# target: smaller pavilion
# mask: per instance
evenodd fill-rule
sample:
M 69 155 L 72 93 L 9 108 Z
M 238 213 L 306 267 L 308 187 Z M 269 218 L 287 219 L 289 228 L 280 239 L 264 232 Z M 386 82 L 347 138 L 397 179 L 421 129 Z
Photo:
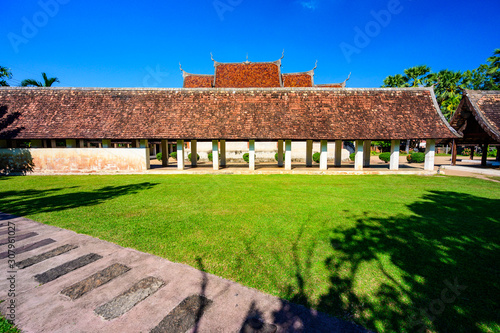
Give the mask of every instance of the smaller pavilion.
M 486 91 L 464 90 L 462 99 L 456 111 L 450 121 L 450 125 L 463 137 L 454 139 L 452 153 L 452 165 L 456 165 L 457 145 L 461 144 L 474 145 L 482 145 L 482 156 L 481 165 L 486 166 L 488 146 L 492 144 L 500 145 L 500 91 Z M 500 160 L 500 149 L 497 149 L 497 161 Z M 471 149 L 472 155 L 475 149 Z

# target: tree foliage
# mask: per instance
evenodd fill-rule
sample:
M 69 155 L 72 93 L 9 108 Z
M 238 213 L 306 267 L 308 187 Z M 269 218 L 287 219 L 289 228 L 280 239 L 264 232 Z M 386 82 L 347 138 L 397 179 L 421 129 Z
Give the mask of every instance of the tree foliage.
M 9 86 L 5 79 L 9 79 L 12 78 L 12 74 L 10 70 L 11 69 L 5 68 L 7 67 L 0 66 L 0 86 Z
M 460 103 L 462 93 L 462 89 L 481 90 L 500 90 L 500 49 L 496 49 L 491 57 L 487 58 L 488 64 L 481 64 L 478 68 L 464 72 L 445 69 L 436 73 L 432 71 L 430 67 L 423 65 L 412 67 L 404 70 L 404 74 L 397 74 L 393 76 L 389 76 L 384 79 L 382 87 L 411 87 L 434 86 L 437 101 L 444 116 L 449 120 Z
M 53 83 L 57 82 L 59 83 L 60 82 L 58 78 L 54 77 L 50 78 L 47 77 L 46 73 L 42 73 L 43 81 L 44 82 L 37 81 L 33 79 L 26 79 L 21 82 L 21 86 L 24 87 L 30 87 L 28 86 L 37 87 L 51 87 Z

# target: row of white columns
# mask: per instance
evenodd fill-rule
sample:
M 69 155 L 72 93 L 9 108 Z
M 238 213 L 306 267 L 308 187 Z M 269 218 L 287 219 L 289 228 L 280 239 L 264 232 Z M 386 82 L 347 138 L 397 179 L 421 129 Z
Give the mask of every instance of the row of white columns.
M 363 167 L 370 167 L 371 140 L 355 140 L 355 161 L 354 170 L 363 170 Z M 226 140 L 212 140 L 212 153 L 213 169 L 218 171 L 220 167 L 226 166 Z M 285 166 L 285 170 L 291 170 L 291 140 L 278 140 L 278 166 Z M 426 144 L 424 170 L 434 171 L 435 139 L 427 139 Z M 399 156 L 400 140 L 391 140 L 391 150 L 389 170 L 399 170 Z M 328 140 L 321 140 L 320 145 L 320 170 L 327 170 L 327 148 Z M 342 140 L 335 140 L 335 145 L 334 164 L 337 168 L 341 165 Z M 255 170 L 255 140 L 249 140 L 249 170 Z M 313 140 L 306 140 L 306 166 L 312 166 L 312 154 Z M 197 166 L 197 144 L 196 140 L 191 140 L 191 166 Z M 177 140 L 177 156 L 184 156 L 184 140 Z M 183 170 L 185 166 L 183 158 L 177 158 L 177 165 L 179 170 Z M 163 140 L 162 143 L 162 151 L 167 151 L 163 147 Z M 285 141 L 285 148 L 283 151 L 283 141 Z

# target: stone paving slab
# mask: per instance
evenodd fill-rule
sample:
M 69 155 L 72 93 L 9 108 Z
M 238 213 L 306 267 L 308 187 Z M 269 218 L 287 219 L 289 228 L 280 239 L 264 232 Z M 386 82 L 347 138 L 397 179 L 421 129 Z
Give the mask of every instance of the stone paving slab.
M 75 249 L 18 270 L 16 274 L 16 323 L 24 333 L 52 332 L 56 333 L 101 332 L 149 332 L 159 325 L 163 320 L 176 314 L 183 301 L 194 294 L 212 301 L 211 305 L 203 310 L 202 316 L 195 316 L 195 327 L 197 332 L 238 332 L 247 330 L 249 325 L 259 326 L 262 322 L 260 333 L 276 327 L 276 332 L 368 332 L 361 327 L 285 301 L 278 298 L 204 272 L 189 266 L 171 262 L 165 259 L 62 229 L 41 224 L 25 218 L 15 218 L 19 227 L 27 228 L 44 235 L 54 235 L 55 243 L 22 254 L 15 260 L 24 260 L 68 244 L 77 245 Z M 110 320 L 106 320 L 95 314 L 94 310 L 124 293 L 147 276 L 166 282 L 163 286 L 120 316 Z M 62 294 L 63 290 L 92 276 L 114 264 L 126 265 L 130 270 L 74 300 Z M 91 252 L 103 257 L 98 260 L 41 286 L 33 277 Z M 9 286 L 7 279 L 0 279 L 0 299 L 9 301 L 6 291 Z M 186 312 L 184 316 L 177 316 L 183 326 L 193 321 Z M 8 267 L 5 260 L 0 260 L 0 269 L 6 273 Z M 7 315 L 7 302 L 1 302 L 0 311 Z M 0 213 L 0 221 L 6 221 L 15 217 Z
M 50 251 L 28 258 L 22 261 L 16 263 L 16 265 L 19 269 L 23 269 L 25 268 L 41 262 L 56 256 L 67 252 L 73 249 L 77 248 L 77 246 L 76 245 L 66 244 Z M 51 243 L 56 241 L 50 239 L 48 239 L 52 241 Z M 19 254 L 19 249 L 15 252 Z M 46 241 L 45 243 L 42 244 L 46 244 Z
M 194 327 L 199 319 L 203 316 L 204 312 L 213 304 L 213 301 L 206 298 L 206 297 L 199 295 L 192 295 L 186 298 L 169 313 L 150 333 L 183 333 Z
M 31 244 L 27 244 L 23 246 L 18 247 L 10 251 L 8 250 L 5 252 L 0 253 L 0 259 L 4 259 L 6 258 L 14 252 L 17 255 L 34 250 L 39 248 L 56 242 L 56 241 L 50 238 L 47 238 L 42 240 Z
M 94 253 L 88 254 L 53 268 L 43 273 L 34 276 L 35 280 L 41 284 L 45 284 L 54 280 L 75 270 L 92 263 L 97 260 L 102 259 L 102 256 Z
M 160 279 L 153 277 L 147 277 L 138 282 L 125 292 L 106 303 L 96 308 L 94 312 L 106 320 L 110 320 L 119 317 L 134 307 L 138 303 L 142 301 L 162 287 L 166 283 Z
M 73 285 L 62 290 L 61 293 L 69 297 L 74 300 L 95 289 L 103 285 L 117 277 L 125 273 L 131 269 L 125 265 L 119 264 L 113 264 L 105 269 L 100 271 L 85 279 Z
M 38 235 L 38 233 L 34 232 L 30 232 L 28 233 L 18 234 L 15 236 L 15 240 L 18 241 L 24 240 Z M 1 246 L 9 244 L 9 240 L 10 236 L 6 238 L 0 240 L 0 246 Z M 14 238 L 13 236 L 12 238 Z

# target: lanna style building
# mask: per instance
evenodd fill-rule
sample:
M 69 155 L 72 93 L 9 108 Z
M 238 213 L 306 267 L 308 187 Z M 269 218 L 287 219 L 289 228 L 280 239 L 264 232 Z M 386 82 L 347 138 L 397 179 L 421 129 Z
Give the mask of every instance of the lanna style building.
M 464 90 L 461 101 L 456 111 L 450 121 L 450 124 L 462 137 L 453 140 L 452 157 L 452 165 L 456 165 L 457 145 L 478 145 L 482 146 L 482 157 L 481 164 L 485 167 L 487 160 L 488 145 L 497 145 L 497 155 L 496 159 L 500 162 L 500 91 L 486 91 Z M 475 150 L 471 149 L 471 155 Z
M 250 170 L 255 168 L 255 143 L 261 141 L 278 142 L 279 165 L 289 171 L 292 167 L 292 141 L 307 141 L 307 165 L 311 165 L 312 141 L 320 142 L 321 169 L 326 169 L 327 143 L 331 141 L 336 143 L 334 166 L 341 166 L 340 150 L 342 139 L 355 141 L 355 170 L 362 170 L 369 159 L 369 140 L 392 140 L 390 170 L 398 170 L 400 140 L 419 138 L 427 140 L 425 170 L 434 170 L 434 148 L 436 139 L 456 139 L 460 137 L 441 115 L 432 88 L 377 88 L 371 89 L 311 87 L 305 88 L 177 88 L 170 89 L 90 88 L 20 88 L 0 87 L 0 107 L 2 111 L 1 154 L 16 154 L 28 151 L 35 163 L 35 170 L 51 172 L 86 172 L 112 170 L 121 171 L 140 171 L 149 168 L 149 140 L 161 140 L 163 152 L 167 151 L 167 142 L 176 141 L 178 156 L 184 156 L 185 142 L 191 143 L 191 165 L 196 166 L 197 142 L 210 142 L 212 146 L 214 171 L 225 165 L 225 143 L 235 141 L 249 142 Z M 134 148 L 111 148 L 114 142 L 130 142 Z M 103 148 L 88 148 L 88 142 L 101 141 Z M 30 149 L 15 149 L 23 142 L 30 142 Z M 184 158 L 177 158 L 177 169 L 184 169 Z M 65 142 L 66 147 L 56 149 L 56 142 Z M 167 154 L 163 154 L 163 165 L 167 165 Z
M 329 160 L 334 167 L 339 167 L 349 154 L 343 147 L 343 141 L 352 141 L 355 154 L 354 170 L 362 170 L 370 164 L 370 140 L 390 140 L 392 145 L 389 169 L 398 171 L 400 140 L 413 139 L 427 139 L 425 170 L 434 170 L 435 139 L 459 139 L 460 137 L 442 116 L 432 88 L 384 88 L 362 89 L 346 88 L 346 82 L 318 85 L 314 84 L 314 69 L 298 73 L 281 73 L 281 58 L 273 62 L 220 63 L 214 60 L 214 74 L 190 74 L 181 69 L 184 79 L 183 88 L 160 89 L 140 88 L 0 88 L 0 155 L 18 158 L 28 155 L 33 159 L 35 171 L 49 172 L 142 171 L 149 169 L 150 153 L 155 154 L 157 143 L 161 143 L 162 165 L 167 166 L 170 147 L 177 151 L 177 169 L 184 170 L 187 148 L 191 154 L 191 167 L 197 166 L 197 154 L 212 152 L 213 170 L 226 166 L 229 157 L 249 152 L 249 169 L 254 171 L 258 157 L 266 156 L 273 161 L 276 152 L 278 166 L 291 171 L 293 160 L 312 166 L 314 148 L 320 155 L 319 170 L 327 170 Z

